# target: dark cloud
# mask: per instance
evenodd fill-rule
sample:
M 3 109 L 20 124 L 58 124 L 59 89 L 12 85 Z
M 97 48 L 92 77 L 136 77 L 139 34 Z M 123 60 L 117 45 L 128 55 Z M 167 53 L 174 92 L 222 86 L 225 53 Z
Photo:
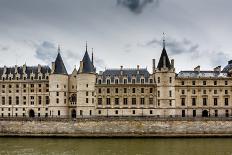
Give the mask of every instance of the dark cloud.
M 117 0 L 117 4 L 120 6 L 126 7 L 127 8 L 134 13 L 138 14 L 142 12 L 145 7 L 149 4 L 155 3 L 154 4 L 156 5 L 154 6 L 159 6 L 160 0 Z
M 172 38 L 168 38 L 166 42 L 165 40 L 166 49 L 167 48 L 170 54 L 171 55 L 175 55 L 184 53 L 188 54 L 191 53 L 189 54 L 194 54 L 196 57 L 199 53 L 199 49 L 198 51 L 199 45 L 194 43 L 191 41 L 187 39 L 184 39 L 180 41 Z M 162 46 L 163 42 L 162 40 L 159 40 L 155 38 L 155 39 L 152 40 L 147 43 L 146 42 L 146 46 Z

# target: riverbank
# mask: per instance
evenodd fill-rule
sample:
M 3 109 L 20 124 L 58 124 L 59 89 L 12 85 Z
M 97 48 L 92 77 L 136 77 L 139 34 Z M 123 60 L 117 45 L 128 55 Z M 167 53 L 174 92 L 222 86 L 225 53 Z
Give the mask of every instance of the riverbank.
M 74 121 L 70 120 L 62 121 L 55 120 L 51 121 L 39 120 L 0 120 L 0 136 L 24 136 L 31 137 L 29 136 L 38 137 L 232 137 L 232 121 L 228 120 L 171 120 L 139 119 L 78 119 Z

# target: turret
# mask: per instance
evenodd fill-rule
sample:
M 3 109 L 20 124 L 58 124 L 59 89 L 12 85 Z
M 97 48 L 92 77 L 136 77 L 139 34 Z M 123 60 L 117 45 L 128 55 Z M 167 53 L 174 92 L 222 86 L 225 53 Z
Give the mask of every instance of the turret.
M 50 74 L 49 79 L 49 84 L 50 102 L 49 109 L 50 113 L 49 117 L 66 117 L 69 115 L 68 110 L 68 74 L 61 56 L 60 51 L 60 47 L 58 47 L 58 53 L 55 62 L 52 63 L 52 74 Z
M 96 74 L 96 70 L 93 64 L 93 54 L 92 57 L 92 62 L 89 56 L 87 48 L 87 43 L 86 46 L 86 50 L 83 58 L 81 62 L 80 60 L 80 65 L 77 76 L 77 117 L 89 117 L 95 114 L 94 108 L 95 110 L 95 103 L 94 105 L 95 99 L 95 93 L 94 95 L 95 90 Z
M 175 115 L 175 111 L 168 110 L 164 110 L 170 108 L 175 106 L 175 75 L 174 60 L 172 59 L 170 63 L 170 61 L 166 50 L 165 43 L 165 39 L 163 39 L 163 47 L 161 55 L 158 64 L 156 69 L 155 67 L 155 71 L 154 75 L 156 80 L 157 88 L 157 106 L 158 108 L 162 108 L 163 110 L 160 114 L 163 115 Z

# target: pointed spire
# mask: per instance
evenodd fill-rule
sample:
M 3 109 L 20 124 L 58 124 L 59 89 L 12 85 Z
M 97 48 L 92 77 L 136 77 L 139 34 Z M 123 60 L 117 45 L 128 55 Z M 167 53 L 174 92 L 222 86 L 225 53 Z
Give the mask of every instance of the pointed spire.
M 88 51 L 88 47 L 87 42 L 86 40 L 86 53 Z
M 81 73 L 95 73 L 95 71 L 96 71 L 94 66 L 92 62 L 93 61 L 93 57 L 92 60 L 91 62 L 91 60 L 88 53 L 87 48 L 87 43 L 86 46 L 86 50 L 83 58 L 81 62 L 83 64 L 79 66 L 83 66 L 79 68 L 78 72 Z
M 163 49 L 159 60 L 157 68 L 160 70 L 162 69 L 160 68 L 169 68 L 170 70 L 171 66 L 170 61 L 167 54 L 165 47 L 165 43 L 164 32 L 163 35 Z
M 166 44 L 165 43 L 165 33 L 163 31 L 163 47 L 164 49 Z
M 60 53 L 60 45 L 58 43 L 58 53 Z
M 94 61 L 93 58 L 94 60 L 93 56 L 94 58 L 93 53 L 93 47 L 92 49 L 92 56 L 91 60 L 93 65 L 94 65 Z

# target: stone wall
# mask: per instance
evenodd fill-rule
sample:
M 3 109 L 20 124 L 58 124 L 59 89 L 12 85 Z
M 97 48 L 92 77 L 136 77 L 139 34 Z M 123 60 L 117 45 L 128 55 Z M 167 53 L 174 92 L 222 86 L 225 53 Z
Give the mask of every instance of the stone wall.
M 85 137 L 89 136 L 98 137 L 104 136 L 105 137 L 109 137 L 113 136 L 124 137 L 128 136 L 141 137 L 153 136 L 156 137 L 167 137 L 196 136 L 232 136 L 232 121 L 170 121 L 166 121 L 162 120 L 158 121 L 154 120 L 146 120 L 148 121 L 140 120 L 89 120 L 82 119 L 75 121 L 0 121 L 0 135 L 3 136 L 54 136 Z

